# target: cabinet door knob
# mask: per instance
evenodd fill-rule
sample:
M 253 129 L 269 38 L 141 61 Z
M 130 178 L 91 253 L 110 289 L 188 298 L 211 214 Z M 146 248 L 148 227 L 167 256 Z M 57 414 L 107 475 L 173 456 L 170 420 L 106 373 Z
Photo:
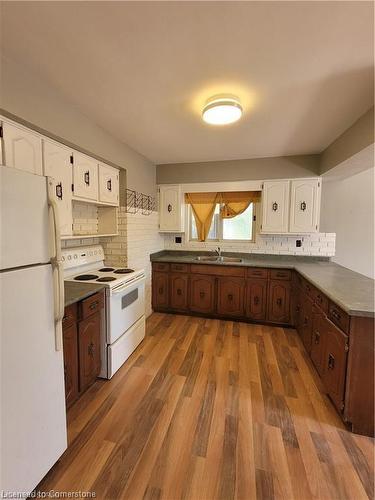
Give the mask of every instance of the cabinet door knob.
M 300 205 L 300 207 L 301 211 L 305 211 L 307 207 L 307 205 L 305 201 L 302 201 Z
M 90 185 L 90 173 L 88 170 L 86 173 L 85 171 L 84 177 L 84 181 L 86 185 Z
M 282 299 L 280 298 L 279 297 L 276 301 L 276 303 L 280 308 L 282 304 Z
M 277 202 L 273 202 L 272 206 L 272 210 L 276 212 L 278 209 L 278 204 Z
M 317 330 L 315 333 L 315 343 L 317 346 L 320 342 L 320 334 Z
M 182 290 L 181 289 L 177 289 L 177 295 L 181 295 L 182 294 Z
M 95 355 L 94 354 L 95 346 L 92 341 L 88 346 L 88 354 L 91 356 Z
M 96 301 L 94 302 L 89 306 L 90 310 L 92 310 L 96 309 L 96 308 L 99 303 L 100 302 Z
M 233 299 L 233 295 L 232 294 L 228 294 L 228 298 L 231 302 Z
M 171 204 L 168 204 L 167 210 L 169 211 L 167 212 L 171 212 L 173 208 Z
M 159 294 L 162 294 L 163 292 L 163 287 L 160 287 L 158 291 L 159 291 Z
M 258 296 L 255 296 L 254 299 L 254 304 L 257 305 L 259 304 L 260 300 Z
M 204 298 L 205 294 L 205 292 L 201 291 L 200 292 L 200 298 Z
M 110 191 L 112 191 L 112 182 L 110 178 L 107 182 L 107 189 Z

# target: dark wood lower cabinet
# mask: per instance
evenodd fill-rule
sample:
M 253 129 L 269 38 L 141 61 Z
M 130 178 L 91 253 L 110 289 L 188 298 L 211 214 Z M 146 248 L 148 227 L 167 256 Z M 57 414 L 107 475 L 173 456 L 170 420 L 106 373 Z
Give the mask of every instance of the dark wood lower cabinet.
M 79 388 L 81 392 L 88 388 L 96 379 L 100 372 L 100 313 L 96 313 L 79 322 L 78 334 L 79 342 Z
M 168 308 L 170 304 L 169 303 L 169 273 L 159 272 L 153 272 L 152 277 L 152 304 L 154 309 L 156 310 L 160 309 L 164 310 Z
M 75 402 L 79 395 L 78 374 L 78 348 L 77 325 L 74 321 L 74 323 L 63 328 L 63 342 L 64 368 L 65 390 L 66 404 L 68 407 Z
M 100 292 L 80 302 L 72 304 L 65 309 L 65 314 L 63 320 L 63 344 L 64 366 L 65 390 L 66 403 L 67 407 L 71 406 L 78 398 L 96 379 L 99 374 L 101 366 L 100 343 L 101 335 L 102 313 L 104 305 L 104 293 Z
M 289 323 L 290 319 L 290 282 L 281 280 L 273 280 L 269 282 L 268 303 L 268 311 L 267 318 L 270 322 L 283 323 Z
M 236 316 L 240 317 L 244 316 L 244 308 L 245 282 L 243 278 L 227 277 L 220 277 L 218 280 L 218 290 L 217 295 L 218 299 L 217 306 L 217 314 L 225 316 Z
M 215 277 L 211 276 L 199 275 L 190 275 L 190 302 L 189 309 L 194 312 L 198 313 L 207 314 L 212 314 L 215 310 Z
M 312 331 L 313 309 L 313 302 L 309 297 L 305 296 L 302 302 L 301 307 L 301 314 L 299 326 L 300 326 L 300 333 L 302 341 L 306 349 L 309 354 L 311 353 L 312 339 Z
M 326 389 L 331 399 L 334 403 L 339 411 L 344 410 L 344 401 L 345 379 L 347 363 L 348 345 L 348 337 L 342 332 L 328 319 L 324 318 L 322 321 L 322 329 L 324 333 L 324 344 L 323 371 L 322 378 Z
M 171 309 L 178 311 L 187 311 L 189 302 L 188 297 L 188 285 L 189 279 L 188 275 L 186 275 L 179 273 L 171 273 L 170 276 L 170 283 L 169 281 L 170 289 L 170 305 Z
M 324 372 L 325 339 L 326 332 L 324 328 L 324 315 L 320 312 L 316 306 L 313 306 L 312 317 L 312 324 L 311 347 L 311 353 L 310 351 L 311 358 L 319 375 L 322 377 Z
M 263 279 L 248 279 L 246 285 L 246 310 L 245 315 L 249 318 L 257 321 L 266 320 L 267 306 L 267 280 Z

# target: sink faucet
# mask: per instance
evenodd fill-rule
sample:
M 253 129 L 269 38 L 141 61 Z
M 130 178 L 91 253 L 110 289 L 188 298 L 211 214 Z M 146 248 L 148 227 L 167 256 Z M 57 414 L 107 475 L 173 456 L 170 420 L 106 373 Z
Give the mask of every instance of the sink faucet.
M 219 246 L 218 248 L 213 251 L 218 255 L 219 259 L 221 256 L 221 249 Z

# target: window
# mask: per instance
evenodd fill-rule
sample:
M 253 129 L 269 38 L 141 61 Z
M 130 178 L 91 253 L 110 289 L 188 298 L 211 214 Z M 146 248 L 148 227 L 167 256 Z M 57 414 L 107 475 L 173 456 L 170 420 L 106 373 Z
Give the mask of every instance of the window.
M 250 203 L 249 207 L 242 214 L 230 219 L 221 219 L 220 214 L 220 205 L 217 203 L 207 240 L 208 241 L 219 241 L 223 240 L 242 241 L 254 241 L 255 231 L 255 207 L 254 203 Z M 192 211 L 191 206 L 189 206 L 190 234 L 190 240 L 197 240 L 197 231 L 194 217 Z

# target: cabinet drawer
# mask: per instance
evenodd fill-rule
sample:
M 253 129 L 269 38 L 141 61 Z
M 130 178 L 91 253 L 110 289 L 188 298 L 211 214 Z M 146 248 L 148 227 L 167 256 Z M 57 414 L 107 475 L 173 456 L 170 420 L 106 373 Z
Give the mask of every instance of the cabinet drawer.
M 307 296 L 308 296 L 314 300 L 314 294 L 316 289 L 311 285 L 308 281 L 304 280 L 303 287 Z
M 315 303 L 319 306 L 321 310 L 327 314 L 328 312 L 328 300 L 326 296 L 321 292 L 318 289 L 314 288 L 313 291 L 313 298 Z
M 154 262 L 152 265 L 153 270 L 156 271 L 169 271 L 169 268 L 170 264 L 168 263 L 164 263 Z
M 349 332 L 349 328 L 350 318 L 348 314 L 335 304 L 331 302 L 329 302 L 329 308 L 328 315 L 332 322 L 335 324 L 345 332 L 347 333 Z
M 261 278 L 267 279 L 268 275 L 268 269 L 260 268 L 255 268 L 257 267 L 253 268 L 248 268 L 247 271 L 247 275 L 248 277 Z
M 270 272 L 270 278 L 276 280 L 291 280 L 291 271 L 289 270 L 278 270 L 272 269 Z
M 81 319 L 85 319 L 93 314 L 103 308 L 104 304 L 104 293 L 97 293 L 80 302 L 81 309 L 80 314 Z
M 64 316 L 62 320 L 62 323 L 63 329 L 70 327 L 71 325 L 77 321 L 77 304 L 75 303 L 66 307 L 64 312 Z
M 210 265 L 206 265 L 192 264 L 191 267 L 191 273 L 196 274 L 223 276 L 244 277 L 245 275 L 246 268 L 242 267 L 238 267 Z
M 188 264 L 184 264 L 172 263 L 170 265 L 171 271 L 177 272 L 181 272 L 186 273 L 188 272 Z

